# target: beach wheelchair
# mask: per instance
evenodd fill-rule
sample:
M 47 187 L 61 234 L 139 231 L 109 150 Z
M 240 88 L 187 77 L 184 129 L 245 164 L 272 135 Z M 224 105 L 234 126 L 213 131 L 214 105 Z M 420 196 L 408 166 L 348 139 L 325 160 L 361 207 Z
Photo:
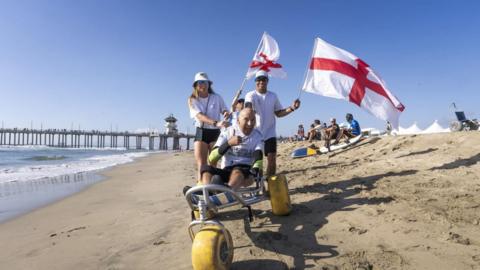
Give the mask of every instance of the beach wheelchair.
M 272 211 L 274 215 L 288 215 L 291 211 L 291 205 L 286 178 L 283 174 L 266 178 L 258 176 L 256 177 L 254 186 L 242 188 L 235 191 L 224 185 L 212 184 L 196 186 L 189 189 L 185 194 L 186 199 L 191 209 L 191 216 L 192 220 L 188 228 L 189 235 L 192 241 L 192 264 L 194 270 L 228 270 L 232 262 L 234 253 L 232 237 L 229 231 L 219 220 L 215 218 L 220 209 L 227 208 L 236 205 L 244 206 L 248 211 L 249 222 L 253 221 L 253 213 L 250 205 L 269 199 L 271 203 Z

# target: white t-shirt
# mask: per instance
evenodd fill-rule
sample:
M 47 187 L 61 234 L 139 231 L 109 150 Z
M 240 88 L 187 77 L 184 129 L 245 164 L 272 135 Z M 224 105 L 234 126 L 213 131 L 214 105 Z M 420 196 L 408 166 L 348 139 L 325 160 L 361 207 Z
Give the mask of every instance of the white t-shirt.
M 202 127 L 202 122 L 198 120 L 196 116 L 200 113 L 202 113 L 214 120 L 220 121 L 222 118 L 222 111 L 228 110 L 221 96 L 214 93 L 209 95 L 205 98 L 200 97 L 191 99 L 191 105 L 189 106 L 190 112 L 190 117 L 195 119 L 195 127 Z M 202 128 L 213 129 L 219 129 L 211 125 L 205 123 Z M 208 108 L 206 107 L 208 103 Z
M 248 92 L 245 97 L 245 103 L 251 102 L 256 114 L 256 125 L 260 132 L 262 133 L 264 140 L 274 137 L 276 137 L 276 118 L 275 111 L 279 111 L 283 108 L 276 94 L 268 90 L 265 94 L 261 94 L 254 90 L 255 91 Z
M 238 117 L 240 112 L 238 111 L 233 111 L 231 114 L 231 125 L 233 126 L 238 125 Z
M 223 144 L 227 142 L 233 135 L 242 137 L 242 143 L 236 146 L 233 146 L 223 155 L 221 163 L 221 168 L 228 166 L 238 165 L 241 164 L 248 165 L 252 165 L 254 159 L 253 155 L 254 151 L 259 150 L 263 151 L 263 138 L 260 132 L 256 128 L 247 136 L 243 133 L 237 125 L 228 128 L 221 133 L 215 144 L 215 147 L 219 147 Z

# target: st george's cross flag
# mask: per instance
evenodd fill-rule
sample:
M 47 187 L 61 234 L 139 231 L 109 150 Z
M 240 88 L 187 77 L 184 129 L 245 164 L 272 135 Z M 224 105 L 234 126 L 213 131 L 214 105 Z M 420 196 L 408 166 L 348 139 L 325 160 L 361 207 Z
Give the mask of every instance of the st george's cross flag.
M 249 79 L 255 76 L 256 72 L 262 70 L 268 72 L 269 76 L 281 78 L 286 78 L 287 76 L 286 72 L 282 69 L 282 65 L 277 62 L 280 56 L 280 52 L 278 44 L 275 39 L 265 32 L 263 35 L 258 48 L 256 52 L 250 65 L 246 75 L 246 79 Z
M 342 49 L 332 45 L 319 38 L 316 38 L 310 63 L 302 90 L 312 93 L 328 97 L 347 100 L 357 105 L 377 117 L 392 124 L 393 128 L 398 129 L 400 113 L 405 109 L 404 105 L 394 96 L 386 86 L 385 82 L 363 61 L 351 53 Z

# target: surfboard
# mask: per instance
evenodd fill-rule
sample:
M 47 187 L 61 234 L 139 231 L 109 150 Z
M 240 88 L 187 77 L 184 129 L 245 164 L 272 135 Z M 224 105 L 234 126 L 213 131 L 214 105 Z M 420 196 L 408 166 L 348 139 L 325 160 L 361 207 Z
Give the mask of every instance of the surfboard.
M 308 147 L 302 147 L 304 148 L 300 148 L 293 151 L 291 155 L 292 158 L 301 158 L 310 156 L 317 155 L 317 153 L 318 149 L 316 149 Z
M 331 145 L 330 148 L 331 152 L 345 148 L 358 142 L 362 137 L 361 133 L 360 135 L 357 136 L 349 140 L 349 143 L 341 142 L 335 145 Z M 327 153 L 329 152 L 327 148 L 325 147 L 321 147 L 319 150 L 319 152 L 323 153 Z

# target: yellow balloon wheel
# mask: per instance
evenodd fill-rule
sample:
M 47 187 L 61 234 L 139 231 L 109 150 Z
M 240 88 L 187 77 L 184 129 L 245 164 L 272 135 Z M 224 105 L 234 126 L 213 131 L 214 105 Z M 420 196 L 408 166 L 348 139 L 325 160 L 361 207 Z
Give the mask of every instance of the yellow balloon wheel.
M 206 218 L 209 219 L 213 219 L 211 218 L 215 217 L 215 212 L 212 210 L 208 209 L 207 211 L 207 215 Z M 200 214 L 198 210 L 194 210 L 194 216 L 196 220 L 199 220 L 200 218 Z
M 231 236 L 228 230 L 224 229 L 227 237 L 226 239 L 221 227 L 213 225 L 207 225 L 200 230 L 195 236 L 192 247 L 192 264 L 194 270 L 228 270 L 233 260 L 233 244 Z
M 268 182 L 268 187 L 272 211 L 274 215 L 289 215 L 291 211 L 291 204 L 287 182 L 285 175 L 278 175 L 269 177 Z

